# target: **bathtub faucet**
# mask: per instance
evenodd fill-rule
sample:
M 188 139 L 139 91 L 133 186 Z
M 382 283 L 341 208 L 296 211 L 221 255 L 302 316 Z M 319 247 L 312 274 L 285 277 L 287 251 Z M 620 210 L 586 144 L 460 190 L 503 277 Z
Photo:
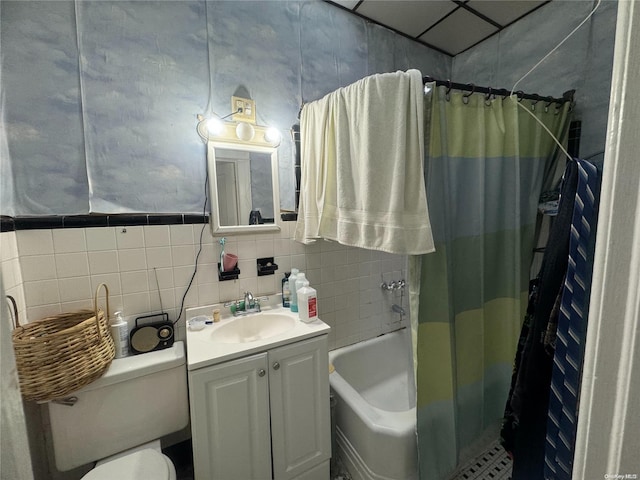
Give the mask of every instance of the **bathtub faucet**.
M 392 304 L 391 309 L 392 312 L 399 314 L 399 319 L 396 321 L 391 322 L 393 323 L 402 323 L 405 316 L 405 312 L 404 308 L 400 305 L 396 304 Z
M 406 314 L 404 309 L 399 305 L 395 304 L 392 305 L 392 310 L 394 313 L 398 313 L 403 316 Z

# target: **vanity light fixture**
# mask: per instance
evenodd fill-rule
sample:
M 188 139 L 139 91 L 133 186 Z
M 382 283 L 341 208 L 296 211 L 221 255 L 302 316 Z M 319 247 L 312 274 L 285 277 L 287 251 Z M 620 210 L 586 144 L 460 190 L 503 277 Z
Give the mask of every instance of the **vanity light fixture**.
M 275 148 L 279 146 L 282 140 L 282 136 L 279 130 L 273 127 L 255 125 L 255 101 L 248 99 L 232 96 L 232 107 L 235 111 L 222 117 L 215 114 L 206 117 L 202 115 L 197 115 L 198 121 L 197 130 L 204 142 L 212 141 L 233 143 Z M 231 121 L 225 121 L 228 117 L 232 117 Z
M 234 115 L 242 112 L 243 111 L 242 107 L 238 107 L 235 111 L 222 117 L 214 113 L 209 117 L 199 114 L 197 116 L 199 123 L 197 128 L 202 137 L 201 128 L 206 127 L 206 131 L 211 135 L 215 136 L 219 135 L 223 132 L 224 128 L 224 124 L 223 120 Z
M 198 115 L 197 131 L 204 142 L 212 141 L 234 143 L 244 145 L 250 144 L 257 146 L 272 147 L 274 148 L 280 145 L 282 138 L 279 130 L 273 127 L 269 127 L 257 125 L 253 125 L 247 122 L 223 121 L 220 117 L 206 118 L 202 115 Z

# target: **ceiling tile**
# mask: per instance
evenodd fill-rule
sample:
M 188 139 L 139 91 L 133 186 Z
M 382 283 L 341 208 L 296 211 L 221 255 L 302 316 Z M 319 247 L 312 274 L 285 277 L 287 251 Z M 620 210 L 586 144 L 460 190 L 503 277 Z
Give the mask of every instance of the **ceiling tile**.
M 369 0 L 364 0 L 356 10 L 358 14 L 363 15 L 377 22 L 414 37 L 419 35 L 433 25 L 443 17 L 456 8 L 456 4 L 449 0 L 410 1 L 400 0 L 389 1 Z
M 332 3 L 334 3 L 351 10 L 352 9 L 358 4 L 359 0 L 332 0 Z
M 421 40 L 453 55 L 458 54 L 498 30 L 498 28 L 463 8 L 459 8 L 419 38 Z
M 499 24 L 503 26 L 507 25 L 544 3 L 547 0 L 468 0 L 467 5 L 477 11 L 490 18 Z

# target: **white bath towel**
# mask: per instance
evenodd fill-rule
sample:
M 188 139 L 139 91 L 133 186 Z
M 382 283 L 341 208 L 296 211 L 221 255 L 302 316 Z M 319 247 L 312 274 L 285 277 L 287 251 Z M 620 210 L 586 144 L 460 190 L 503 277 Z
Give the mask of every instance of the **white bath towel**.
M 423 102 L 423 88 L 421 72 L 415 70 L 369 76 L 351 85 L 337 90 L 303 107 L 301 117 L 301 191 L 298 218 L 294 238 L 303 243 L 310 243 L 319 238 L 334 240 L 346 245 L 400 254 L 422 254 L 434 251 L 425 190 L 423 170 L 424 149 Z

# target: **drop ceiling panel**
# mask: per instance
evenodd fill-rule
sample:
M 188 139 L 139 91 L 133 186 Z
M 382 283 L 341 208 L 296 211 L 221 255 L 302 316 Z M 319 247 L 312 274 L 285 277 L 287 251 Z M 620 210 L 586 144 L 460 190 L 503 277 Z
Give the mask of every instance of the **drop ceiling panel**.
M 498 28 L 463 8 L 457 8 L 453 13 L 429 30 L 418 39 L 443 50 L 452 55 L 456 55 L 489 36 L 498 30 Z
M 339 6 L 373 22 L 392 29 L 430 47 L 435 48 L 454 56 L 499 31 L 504 27 L 522 18 L 551 0 L 324 0 L 327 2 Z
M 355 11 L 359 14 L 415 38 L 433 25 L 458 6 L 450 0 L 410 1 L 399 0 L 391 1 L 364 0 Z
M 469 0 L 467 5 L 477 11 L 490 18 L 499 24 L 503 26 L 507 25 L 546 2 L 546 0 Z
M 333 3 L 335 3 L 339 5 L 348 9 L 352 9 L 358 4 L 359 0 L 334 0 Z

